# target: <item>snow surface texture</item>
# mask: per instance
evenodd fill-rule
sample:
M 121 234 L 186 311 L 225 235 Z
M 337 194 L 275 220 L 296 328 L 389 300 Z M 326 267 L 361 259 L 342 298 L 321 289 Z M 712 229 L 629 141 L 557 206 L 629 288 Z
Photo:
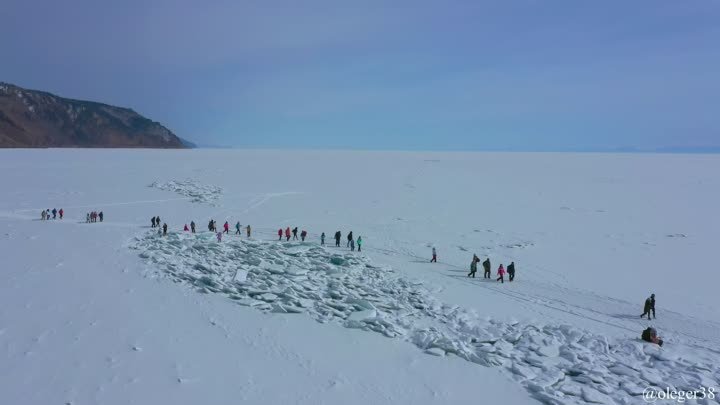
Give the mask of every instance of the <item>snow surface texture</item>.
M 181 181 L 174 181 L 162 182 L 154 181 L 149 187 L 157 188 L 166 191 L 172 191 L 178 194 L 189 197 L 194 202 L 207 203 L 212 205 L 216 205 L 223 192 L 223 188 L 216 186 L 203 184 L 193 180 L 188 179 Z
M 0 404 L 222 404 L 233 403 L 372 404 L 583 403 L 589 400 L 621 402 L 654 379 L 654 387 L 704 385 L 718 387 L 717 358 L 720 341 L 719 273 L 713 264 L 720 226 L 720 155 L 545 154 L 218 150 L 0 150 L 0 179 L 0 258 Z M 192 179 L 199 188 L 211 183 L 222 189 L 221 207 L 146 186 L 159 179 Z M 253 240 L 226 235 L 219 245 L 205 234 L 182 235 L 182 227 L 193 219 L 201 231 L 208 220 L 253 225 Z M 466 277 L 472 253 L 492 259 L 493 267 L 515 261 L 518 272 L 514 283 Z M 318 249 L 320 232 L 330 236 L 337 230 L 363 236 L 363 251 L 350 256 L 347 247 Z M 308 230 L 307 245 L 290 242 L 274 248 L 277 229 L 288 226 Z M 157 241 L 146 240 L 151 216 L 160 216 L 173 236 Z M 231 254 L 224 245 L 241 245 L 263 262 L 251 262 L 240 253 L 229 263 L 212 262 Z M 638 341 L 643 328 L 654 326 L 667 344 L 660 348 Z M 639 319 L 643 302 L 653 292 L 657 297 L 657 320 Z M 169 244 L 175 237 L 182 246 L 216 249 L 218 253 L 192 256 Z M 65 220 L 40 221 L 40 210 L 63 207 Z M 104 211 L 104 223 L 85 224 L 86 211 Z M 363 292 L 364 284 L 384 287 L 353 303 L 346 300 Z M 290 285 L 298 299 L 287 301 L 282 285 Z M 431 247 L 438 249 L 438 263 L 429 263 Z M 217 272 L 186 268 L 197 263 Z M 604 393 L 624 375 L 616 392 Z M 308 250 L 293 257 L 292 249 Z M 549 385 L 562 372 L 562 381 Z M 340 270 L 330 276 L 325 268 Z
M 500 366 L 527 388 L 531 395 L 547 404 L 615 403 L 628 405 L 640 402 L 645 387 L 664 384 L 678 390 L 691 391 L 699 387 L 714 387 L 720 379 L 720 352 L 699 347 L 689 348 L 678 342 L 671 342 L 673 348 L 664 350 L 636 339 L 611 339 L 570 325 L 507 323 L 490 319 L 481 322 L 476 313 L 439 301 L 419 282 L 400 276 L 386 266 L 375 266 L 366 256 L 324 248 L 314 243 L 263 242 L 230 237 L 218 244 L 213 233 L 173 233 L 164 237 L 150 231 L 132 244 L 159 274 L 190 285 L 204 293 L 222 293 L 239 304 L 264 311 L 284 313 L 306 313 L 321 323 L 336 322 L 350 328 L 374 331 L 392 338 L 397 337 L 411 342 L 429 354 L 440 356 L 451 354 L 485 366 Z

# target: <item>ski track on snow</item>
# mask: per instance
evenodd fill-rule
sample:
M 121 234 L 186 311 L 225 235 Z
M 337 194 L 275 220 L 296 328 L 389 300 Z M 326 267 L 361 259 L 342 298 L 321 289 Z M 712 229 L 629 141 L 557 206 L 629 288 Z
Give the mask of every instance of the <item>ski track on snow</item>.
M 547 404 L 638 404 L 645 387 L 671 387 L 681 390 L 693 390 L 699 387 L 717 387 L 720 380 L 720 354 L 716 350 L 675 342 L 663 348 L 634 339 L 610 339 L 566 324 L 526 324 L 479 319 L 477 313 L 439 301 L 420 282 L 402 277 L 386 266 L 376 266 L 364 255 L 322 247 L 311 243 L 286 243 L 257 241 L 228 237 L 221 243 L 216 242 L 214 234 L 207 232 L 198 234 L 172 233 L 165 237 L 149 232 L 135 238 L 129 244 L 148 264 L 149 274 L 183 283 L 203 293 L 223 294 L 236 303 L 266 312 L 287 313 L 304 313 L 321 323 L 331 322 L 408 341 L 429 354 L 443 356 L 451 354 L 484 366 L 498 367 L 524 386 L 532 396 Z M 528 300 L 535 304 L 547 299 L 555 310 L 575 311 L 568 303 L 543 297 L 499 291 L 517 300 Z M 611 326 L 625 328 L 620 323 Z

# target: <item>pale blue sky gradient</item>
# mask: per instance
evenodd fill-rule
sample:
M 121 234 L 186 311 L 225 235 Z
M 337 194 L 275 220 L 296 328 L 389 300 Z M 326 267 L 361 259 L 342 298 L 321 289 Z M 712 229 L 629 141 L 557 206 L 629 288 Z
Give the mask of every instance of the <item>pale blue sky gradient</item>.
M 130 107 L 170 128 L 179 135 L 197 143 L 249 147 L 277 147 L 466 150 L 590 150 L 720 147 L 720 2 L 715 0 L 677 1 L 365 1 L 203 1 L 189 0 L 121 1 L 73 0 L 61 1 L 5 0 L 0 8 L 0 80 L 69 97 Z

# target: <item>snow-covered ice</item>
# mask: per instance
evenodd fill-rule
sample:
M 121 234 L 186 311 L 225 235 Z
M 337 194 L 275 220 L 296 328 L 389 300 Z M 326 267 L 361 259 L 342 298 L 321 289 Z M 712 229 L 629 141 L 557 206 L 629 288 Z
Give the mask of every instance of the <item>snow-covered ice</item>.
M 149 151 L 19 150 L 0 152 L 0 170 L 21 174 L 0 179 L 5 195 L 0 201 L 0 253 L 7 264 L 0 275 L 0 403 L 336 403 L 460 403 L 637 404 L 647 386 L 688 390 L 720 386 L 720 319 L 714 298 L 718 276 L 701 258 L 711 259 L 720 223 L 714 212 L 720 201 L 719 156 L 247 151 Z M 466 276 L 472 254 L 491 258 L 494 269 L 513 260 L 519 269 L 516 281 L 501 283 Z M 219 244 L 210 232 L 184 233 L 181 226 L 194 220 L 201 231 L 209 219 L 253 225 L 253 239 L 228 234 Z M 309 230 L 308 242 L 277 242 L 276 230 L 290 225 Z M 652 292 L 658 296 L 658 319 L 651 322 L 639 318 L 644 298 Z M 662 348 L 639 341 L 639 334 L 650 323 L 667 342 Z M 345 248 L 345 234 L 351 230 L 365 241 L 361 254 Z M 149 218 L 159 214 L 172 230 L 165 238 L 149 227 Z M 65 220 L 39 221 L 40 209 L 65 208 Z M 103 209 L 106 222 L 85 225 L 84 212 Z M 168 186 L 147 188 L 158 179 L 193 179 Z M 430 247 L 437 247 L 440 262 L 429 264 Z M 343 231 L 342 248 L 334 248 L 333 233 Z M 267 164 L 282 160 L 295 169 L 287 171 Z M 319 246 L 319 233 L 325 231 L 330 246 Z M 233 166 L 217 166 L 217 161 L 233 161 Z
M 223 192 L 222 188 L 212 185 L 206 185 L 190 179 L 185 179 L 187 180 L 177 181 L 173 180 L 165 182 L 161 182 L 155 181 L 148 186 L 167 191 L 172 191 L 176 193 L 187 197 L 194 202 L 200 202 L 214 204 L 219 200 Z

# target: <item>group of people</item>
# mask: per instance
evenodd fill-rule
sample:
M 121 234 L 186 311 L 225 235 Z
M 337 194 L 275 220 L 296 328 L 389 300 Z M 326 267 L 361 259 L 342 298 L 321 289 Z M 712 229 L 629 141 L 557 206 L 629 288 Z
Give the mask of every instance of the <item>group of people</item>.
M 294 240 L 298 240 L 298 226 L 291 229 L 288 225 L 285 229 L 279 228 L 277 232 L 278 237 L 278 241 L 281 241 L 285 237 L 286 241 Z M 347 246 L 354 252 L 356 244 L 359 252 L 361 251 L 362 241 L 362 236 L 358 237 L 356 242 L 352 232 L 351 230 L 347 236 Z M 340 243 L 342 236 L 341 231 L 337 231 L 334 236 L 335 240 L 335 246 L 340 248 Z M 299 240 L 303 241 L 307 238 L 308 234 L 307 230 L 301 230 Z M 326 237 L 325 233 L 323 231 L 320 236 L 320 242 L 322 246 L 324 246 Z
M 104 216 L 103 212 L 91 211 L 93 212 L 86 213 L 86 221 L 87 223 L 91 223 L 98 222 L 99 218 L 99 222 L 103 222 Z
M 151 220 L 151 228 L 161 227 L 161 221 L 159 216 L 155 217 L 152 217 Z
M 54 208 L 52 210 L 48 209 L 44 210 L 42 210 L 41 215 L 41 220 L 44 220 L 57 219 L 58 214 L 60 219 L 63 219 L 64 212 L 62 208 L 58 210 Z
M 289 226 L 283 232 L 283 228 L 279 228 L 277 233 L 279 237 L 278 241 L 282 240 L 284 234 L 286 238 L 286 242 L 290 240 L 292 233 L 292 239 L 297 241 L 298 237 L 298 227 L 294 227 L 292 230 Z M 301 241 L 304 241 L 307 236 L 307 230 L 301 230 L 300 235 Z
M 211 219 L 208 225 L 209 230 L 213 232 L 217 232 L 216 223 L 215 221 Z M 239 221 L 235 225 L 235 235 L 242 235 L 242 226 Z M 223 226 L 223 230 L 221 233 L 229 234 L 229 223 L 226 221 Z M 245 228 L 247 238 L 250 238 L 252 229 L 250 225 L 247 225 Z
M 512 282 L 515 277 L 515 266 L 514 262 L 507 266 L 507 271 L 502 263 L 497 270 L 497 276 L 496 281 L 504 282 L 504 278 L 506 274 L 509 276 L 509 281 Z M 474 278 L 477 271 L 477 264 L 480 262 L 480 258 L 474 253 L 470 266 L 470 273 L 466 276 Z M 482 263 L 484 270 L 484 278 L 491 279 L 491 263 L 489 258 L 488 258 Z M 432 263 L 437 263 L 437 251 L 435 247 L 432 247 L 432 257 L 430 261 Z
M 362 236 L 358 236 L 357 241 L 355 239 L 351 230 L 347 236 L 347 242 L 346 247 L 350 247 L 351 251 L 355 251 L 355 246 L 357 243 L 358 252 L 363 251 L 361 250 L 363 242 Z M 335 247 L 340 247 L 340 242 L 342 238 L 341 231 L 336 231 L 334 236 L 335 242 Z M 325 245 L 324 244 L 325 235 L 324 232 L 321 236 L 321 244 Z
M 496 281 L 501 281 L 499 282 L 504 283 L 504 278 L 505 274 L 508 274 L 510 283 L 514 280 L 515 276 L 515 266 L 514 262 L 507 266 L 507 271 L 501 263 L 497 271 L 497 277 Z M 470 273 L 466 276 L 474 278 L 477 271 L 477 265 L 480 261 L 480 258 L 474 254 L 470 267 Z M 484 270 L 484 274 L 483 278 L 491 279 L 491 263 L 489 258 L 485 258 L 487 259 L 482 263 Z M 433 259 L 436 263 L 436 252 L 434 247 L 433 250 Z

